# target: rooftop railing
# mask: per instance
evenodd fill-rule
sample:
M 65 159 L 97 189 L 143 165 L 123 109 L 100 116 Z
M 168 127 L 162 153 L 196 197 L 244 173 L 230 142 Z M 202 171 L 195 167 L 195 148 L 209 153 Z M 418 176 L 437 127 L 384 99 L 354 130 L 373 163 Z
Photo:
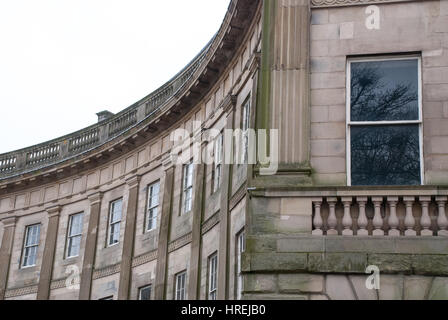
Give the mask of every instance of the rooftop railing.
M 75 157 L 83 153 L 100 146 L 114 138 L 124 134 L 141 122 L 152 116 L 158 110 L 171 98 L 190 83 L 194 74 L 204 60 L 212 44 L 213 39 L 186 67 L 168 82 L 145 98 L 114 116 L 102 122 L 63 137 L 34 146 L 24 149 L 0 155 L 0 180 L 2 180 L 43 168 Z

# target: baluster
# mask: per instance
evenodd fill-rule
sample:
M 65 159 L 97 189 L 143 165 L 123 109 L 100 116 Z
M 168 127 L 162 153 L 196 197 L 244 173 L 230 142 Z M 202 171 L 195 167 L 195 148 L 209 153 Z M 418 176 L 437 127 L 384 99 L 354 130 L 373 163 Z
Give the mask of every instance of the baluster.
M 438 218 L 437 222 L 439 227 L 438 236 L 448 236 L 448 220 L 446 214 L 445 206 L 448 199 L 447 197 L 437 197 L 436 199 L 438 206 L 439 210 L 438 211 Z
M 317 200 L 313 201 L 315 209 L 315 214 L 313 222 L 314 224 L 314 228 L 316 228 L 312 231 L 312 235 L 321 236 L 323 235 L 323 228 L 322 230 L 323 225 L 323 221 L 321 213 L 322 199 Z
M 390 210 L 390 214 L 388 222 L 388 224 L 390 228 L 389 232 L 389 236 L 398 237 L 400 236 L 400 231 L 398 230 L 399 224 L 399 220 L 397 214 L 397 209 L 398 197 L 388 197 L 388 201 Z
M 415 199 L 414 197 L 404 197 L 404 200 L 406 207 L 405 228 L 406 226 L 405 236 L 416 236 L 417 234 L 415 230 L 415 226 L 416 222 L 414 217 L 413 214 L 413 206 Z
M 338 235 L 337 226 L 336 208 L 337 198 L 327 198 L 327 201 L 329 205 L 329 215 L 327 223 L 328 225 L 327 235 Z
M 351 216 L 351 206 L 353 199 L 350 197 L 343 197 L 342 200 L 344 207 L 344 215 L 342 223 L 344 228 L 342 235 L 346 236 L 352 236 L 354 235 L 353 230 L 353 220 Z
M 421 204 L 422 208 L 421 226 L 424 230 L 421 230 L 421 236 L 433 236 L 433 232 L 434 231 L 430 230 L 431 224 L 431 219 L 429 213 L 429 205 L 431 201 L 431 197 L 419 197 L 419 200 Z
M 374 230 L 373 232 L 373 236 L 384 236 L 385 234 L 384 230 L 382 229 L 383 227 L 383 219 L 381 213 L 381 206 L 383 202 L 383 198 L 381 197 L 373 197 L 372 200 L 374 204 L 375 209 L 375 213 L 373 221 Z
M 367 229 L 368 225 L 368 219 L 366 213 L 366 211 L 367 197 L 358 197 L 357 200 L 359 207 L 358 229 L 357 234 L 359 236 L 368 236 L 369 234 Z

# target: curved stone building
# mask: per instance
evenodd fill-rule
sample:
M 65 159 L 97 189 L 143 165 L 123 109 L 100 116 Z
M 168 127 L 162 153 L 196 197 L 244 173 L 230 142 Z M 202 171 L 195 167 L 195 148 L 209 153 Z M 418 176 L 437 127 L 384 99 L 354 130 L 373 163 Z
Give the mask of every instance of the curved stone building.
M 448 190 L 448 0 L 232 0 L 219 32 L 195 59 L 164 86 L 118 114 L 99 113 L 99 123 L 72 134 L 29 148 L 0 155 L 0 299 L 152 299 L 448 299 L 448 219 L 446 213 Z

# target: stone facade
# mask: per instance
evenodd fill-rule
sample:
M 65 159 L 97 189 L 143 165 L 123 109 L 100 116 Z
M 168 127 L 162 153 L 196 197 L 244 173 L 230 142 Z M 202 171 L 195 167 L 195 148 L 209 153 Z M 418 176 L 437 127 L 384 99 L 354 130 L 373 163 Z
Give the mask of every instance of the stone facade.
M 260 299 L 329 300 L 448 299 L 448 254 L 446 206 L 448 202 L 448 72 L 448 0 L 411 1 L 405 0 L 271 0 L 257 1 L 233 0 L 219 32 L 198 57 L 169 83 L 133 106 L 87 129 L 48 143 L 0 156 L 0 299 L 138 299 L 140 288 L 151 285 L 151 299 L 177 299 L 176 276 L 186 271 L 184 294 L 187 299 L 208 299 L 210 288 L 209 258 L 216 254 L 218 258 L 216 298 L 221 299 Z M 351 187 L 348 178 L 348 61 L 354 57 L 394 56 L 411 55 L 421 60 L 422 152 L 424 184 L 417 186 Z M 185 167 L 172 162 L 172 150 L 186 151 L 182 143 L 173 143 L 169 137 L 176 129 L 185 129 L 194 141 L 200 141 L 198 153 L 205 154 L 214 141 L 206 139 L 208 130 L 241 129 L 245 120 L 243 108 L 249 102 L 251 106 L 249 126 L 256 129 L 278 129 L 278 140 L 270 145 L 272 151 L 278 146 L 278 172 L 272 176 L 261 175 L 261 164 L 223 164 L 220 188 L 214 189 L 216 174 L 213 164 L 194 164 L 191 211 L 185 213 Z M 35 264 L 23 267 L 26 227 L 41 224 Z M 83 212 L 79 255 L 67 258 L 70 216 Z M 159 182 L 157 227 L 147 231 L 149 187 Z M 110 245 L 111 203 L 122 198 L 120 229 L 115 243 Z M 373 30 L 366 27 L 366 9 L 370 4 L 379 10 L 381 28 Z M 371 265 L 379 269 L 381 287 L 371 290 L 366 285 L 369 275 L 365 272 Z M 235 152 L 235 145 L 224 147 L 223 154 Z M 245 242 L 244 253 L 240 253 L 242 238 Z

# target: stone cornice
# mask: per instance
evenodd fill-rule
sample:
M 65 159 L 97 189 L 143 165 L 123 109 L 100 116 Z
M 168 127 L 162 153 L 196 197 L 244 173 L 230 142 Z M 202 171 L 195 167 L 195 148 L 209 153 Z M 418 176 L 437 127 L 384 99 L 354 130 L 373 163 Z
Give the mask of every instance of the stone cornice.
M 36 146 L 5 154 L 0 155 L 0 193 L 8 193 L 39 185 L 57 179 L 64 179 L 101 165 L 107 161 L 112 161 L 146 142 L 159 136 L 177 122 L 208 94 L 236 55 L 255 18 L 260 11 L 261 0 L 232 0 L 225 18 L 219 31 L 212 40 L 194 60 L 168 83 L 145 98 L 111 118 L 100 123 L 77 132 Z
M 314 8 L 337 7 L 345 6 L 364 5 L 369 5 L 389 3 L 409 2 L 416 1 L 422 1 L 420 0 L 311 0 L 311 7 Z

